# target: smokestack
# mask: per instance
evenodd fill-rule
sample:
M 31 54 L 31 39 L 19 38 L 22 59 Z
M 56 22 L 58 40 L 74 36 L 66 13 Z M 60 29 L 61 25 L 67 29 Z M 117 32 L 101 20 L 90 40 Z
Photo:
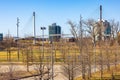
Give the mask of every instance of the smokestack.
M 102 21 L 102 5 L 100 5 L 100 21 Z

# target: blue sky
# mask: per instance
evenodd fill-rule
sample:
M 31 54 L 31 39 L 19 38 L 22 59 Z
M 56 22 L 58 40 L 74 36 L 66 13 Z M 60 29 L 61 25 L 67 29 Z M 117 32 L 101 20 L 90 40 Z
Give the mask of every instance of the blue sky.
M 47 29 L 45 30 L 45 34 L 48 35 L 48 27 L 50 25 L 53 23 L 56 23 L 62 27 L 62 32 L 65 34 L 70 34 L 70 27 L 67 23 L 68 20 L 70 20 L 76 23 L 78 23 L 80 15 L 81 14 L 84 20 L 88 19 L 89 18 L 93 18 L 97 20 L 99 17 L 99 5 L 102 5 L 103 7 L 103 18 L 108 20 L 115 19 L 116 21 L 120 21 L 120 0 L 0 0 L 0 33 L 3 33 L 5 37 L 5 35 L 8 33 L 8 29 L 12 36 L 16 36 L 16 18 L 19 17 L 20 19 L 20 23 L 19 32 L 21 37 L 29 35 L 33 35 L 33 27 L 32 14 L 34 10 L 36 13 L 36 27 L 37 35 L 41 35 L 41 31 L 40 28 L 41 26 L 45 26 Z

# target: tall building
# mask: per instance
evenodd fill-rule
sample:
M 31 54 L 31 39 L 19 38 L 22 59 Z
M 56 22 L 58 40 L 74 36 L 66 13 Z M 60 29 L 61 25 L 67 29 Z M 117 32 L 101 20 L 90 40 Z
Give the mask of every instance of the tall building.
M 4 40 L 3 39 L 3 35 L 4 34 L 0 33 L 0 41 Z
M 53 24 L 49 26 L 49 40 L 52 41 L 59 41 L 61 37 L 61 28 L 58 24 L 57 26 L 56 23 L 53 23 Z

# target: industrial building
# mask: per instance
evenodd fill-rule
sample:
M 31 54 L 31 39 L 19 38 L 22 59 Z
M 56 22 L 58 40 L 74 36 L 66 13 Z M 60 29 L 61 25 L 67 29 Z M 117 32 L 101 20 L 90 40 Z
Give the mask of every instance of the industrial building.
M 110 39 L 111 35 L 111 27 L 110 23 L 106 20 L 102 20 L 102 22 L 98 21 L 99 22 L 96 22 L 94 26 L 95 26 L 94 31 L 95 35 L 96 35 L 95 39 L 98 40 L 103 39 L 101 40 Z
M 95 38 L 97 40 L 103 40 L 110 39 L 111 35 L 111 25 L 110 24 L 107 20 L 103 20 L 102 15 L 102 5 L 100 5 L 100 20 L 99 21 L 95 23 L 94 27 L 96 28 L 94 28 Z
M 111 35 L 111 27 L 110 23 L 106 20 L 103 22 L 104 30 L 104 39 L 109 39 Z
M 61 37 L 61 27 L 55 23 L 53 23 L 53 24 L 49 26 L 49 40 L 52 41 L 59 41 Z

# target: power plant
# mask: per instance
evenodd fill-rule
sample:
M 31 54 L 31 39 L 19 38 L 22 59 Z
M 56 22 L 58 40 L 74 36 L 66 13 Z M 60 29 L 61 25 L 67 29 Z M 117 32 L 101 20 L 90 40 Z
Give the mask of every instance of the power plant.
M 106 20 L 103 20 L 102 15 L 102 5 L 100 5 L 100 20 L 97 20 L 99 21 L 94 24 L 95 29 L 94 27 L 94 32 L 96 36 L 95 35 L 95 40 L 101 40 L 110 39 L 111 35 L 111 27 L 110 23 Z

